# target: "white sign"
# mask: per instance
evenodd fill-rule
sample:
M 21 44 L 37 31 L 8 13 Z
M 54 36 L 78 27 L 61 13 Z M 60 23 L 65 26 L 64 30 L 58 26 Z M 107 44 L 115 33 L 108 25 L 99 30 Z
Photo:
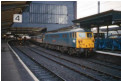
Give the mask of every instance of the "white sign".
M 13 18 L 13 22 L 22 23 L 22 15 L 20 14 L 14 14 Z

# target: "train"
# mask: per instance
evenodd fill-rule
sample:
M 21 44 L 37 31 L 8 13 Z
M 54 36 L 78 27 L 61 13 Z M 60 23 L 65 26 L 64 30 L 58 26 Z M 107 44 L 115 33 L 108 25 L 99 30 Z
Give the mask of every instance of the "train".
M 32 41 L 36 41 L 37 42 L 42 46 L 46 48 L 57 50 L 61 52 L 62 53 L 68 53 L 70 55 L 81 55 L 88 56 L 93 55 L 95 51 L 94 46 L 94 42 L 95 42 L 93 33 L 91 31 L 77 30 L 75 31 L 65 31 L 61 32 L 47 33 L 43 35 L 39 36 L 32 36 L 31 39 Z

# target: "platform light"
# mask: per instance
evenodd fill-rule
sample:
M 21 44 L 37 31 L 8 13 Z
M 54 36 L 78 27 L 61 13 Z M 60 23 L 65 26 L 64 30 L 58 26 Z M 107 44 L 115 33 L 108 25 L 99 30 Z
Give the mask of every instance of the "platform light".
M 11 32 L 7 32 L 6 34 L 11 34 Z
M 109 27 L 120 27 L 117 25 L 109 25 Z
M 2 35 L 5 37 L 6 37 L 6 35 Z

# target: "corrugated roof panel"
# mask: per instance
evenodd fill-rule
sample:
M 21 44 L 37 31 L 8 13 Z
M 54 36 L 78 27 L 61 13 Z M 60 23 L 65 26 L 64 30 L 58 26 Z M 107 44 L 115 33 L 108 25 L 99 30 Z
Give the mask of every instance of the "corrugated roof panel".
M 48 31 L 57 29 L 63 27 L 61 28 L 73 25 L 73 23 L 71 21 L 75 19 L 75 15 L 73 11 L 75 11 L 76 8 L 76 1 L 35 1 L 34 3 L 34 0 L 31 4 L 30 2 L 29 11 L 26 12 L 29 14 L 26 14 L 28 18 L 27 18 L 25 19 L 25 15 L 23 15 L 23 20 L 24 20 L 28 19 L 27 20 L 28 23 L 25 24 L 26 21 L 24 21 L 20 24 L 21 23 L 17 24 L 19 23 L 14 23 L 13 27 L 33 27 L 31 26 L 36 27 L 36 26 L 39 27 L 47 27 L 47 29 Z M 23 14 L 25 13 L 24 11 Z M 74 3 L 75 5 L 73 5 Z

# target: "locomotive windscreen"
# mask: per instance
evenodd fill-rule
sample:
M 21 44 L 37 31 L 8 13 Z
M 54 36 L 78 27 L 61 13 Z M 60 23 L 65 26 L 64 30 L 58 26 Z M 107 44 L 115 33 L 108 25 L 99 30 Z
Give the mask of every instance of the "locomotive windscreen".
M 86 37 L 86 33 L 79 33 L 79 37 L 84 38 Z
M 87 37 L 91 38 L 92 37 L 92 33 L 87 33 Z

